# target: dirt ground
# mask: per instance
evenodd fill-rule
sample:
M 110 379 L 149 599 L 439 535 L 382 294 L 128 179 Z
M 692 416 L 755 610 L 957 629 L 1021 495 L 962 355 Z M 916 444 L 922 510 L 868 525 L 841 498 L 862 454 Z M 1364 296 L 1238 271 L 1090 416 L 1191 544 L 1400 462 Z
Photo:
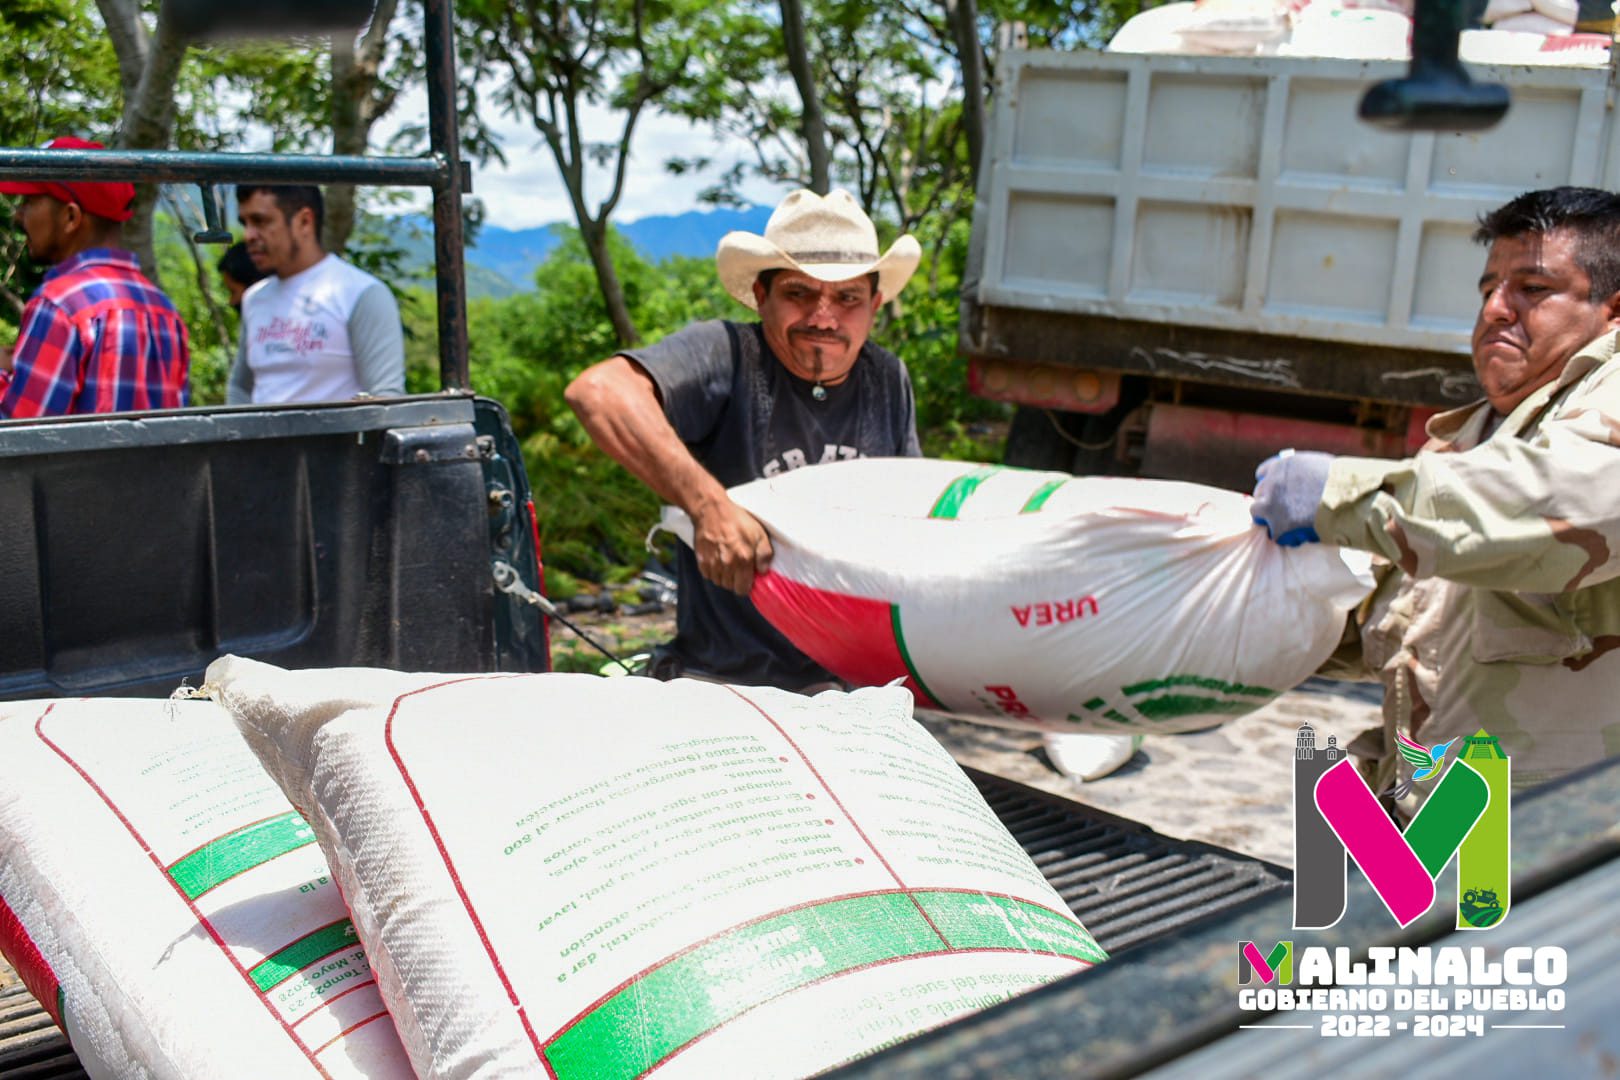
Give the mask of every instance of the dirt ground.
M 1374 685 L 1311 680 L 1260 710 L 1207 731 L 1183 735 L 1148 735 L 1134 757 L 1117 771 L 1095 781 L 1081 782 L 1058 773 L 1047 759 L 1038 733 L 1005 729 L 947 715 L 919 711 L 918 720 L 945 745 L 958 762 L 1144 823 L 1164 835 L 1207 842 L 1292 867 L 1292 768 L 1294 739 L 1300 723 L 1311 722 L 1323 742 L 1332 733 L 1342 747 L 1361 731 L 1379 724 L 1380 689 Z M 591 612 L 568 616 L 587 634 L 623 656 L 673 635 L 673 609 L 663 614 L 631 617 Z M 564 626 L 553 623 L 553 657 L 559 668 L 571 657 L 576 671 L 610 662 Z
M 1310 722 L 1322 740 L 1332 733 L 1342 746 L 1358 733 L 1379 723 L 1379 687 L 1314 680 L 1255 712 L 1209 730 L 1183 735 L 1148 735 L 1132 759 L 1112 774 L 1086 783 L 1059 774 L 1047 759 L 1038 733 L 1004 730 L 919 711 L 919 720 L 947 747 L 958 762 L 1140 822 L 1167 836 L 1203 841 L 1292 867 L 1292 768 L 1295 737 L 1301 723 Z

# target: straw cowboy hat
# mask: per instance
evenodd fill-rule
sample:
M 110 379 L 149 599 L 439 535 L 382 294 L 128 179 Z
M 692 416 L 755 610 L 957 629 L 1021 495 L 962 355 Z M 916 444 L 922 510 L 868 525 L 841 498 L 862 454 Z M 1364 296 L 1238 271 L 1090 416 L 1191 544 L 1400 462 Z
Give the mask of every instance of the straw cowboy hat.
M 760 272 L 771 269 L 795 270 L 822 281 L 837 282 L 876 272 L 879 276 L 878 290 L 886 301 L 899 293 L 918 266 L 922 250 L 914 237 L 903 234 L 887 251 L 879 255 L 876 229 L 848 191 L 835 190 L 823 198 L 806 189 L 789 194 L 772 213 L 762 236 L 735 230 L 721 239 L 717 252 L 718 277 L 729 294 L 751 309 L 757 309 L 752 287 Z

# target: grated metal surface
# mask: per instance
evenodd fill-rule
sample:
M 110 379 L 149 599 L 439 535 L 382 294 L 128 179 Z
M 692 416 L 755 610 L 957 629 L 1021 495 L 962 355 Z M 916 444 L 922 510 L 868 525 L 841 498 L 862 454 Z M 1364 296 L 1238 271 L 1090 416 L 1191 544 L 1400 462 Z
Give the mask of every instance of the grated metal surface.
M 1200 843 L 1168 839 L 1134 822 L 970 768 L 965 770 L 985 799 L 1055 889 L 1111 956 L 1253 899 L 1289 889 L 1292 874 L 1280 867 Z
M 1112 956 L 1247 901 L 1287 889 L 1291 877 L 1280 867 L 1202 844 L 1169 839 L 1130 821 L 976 770 L 966 770 L 989 804 L 1058 893 Z M 86 1076 L 62 1034 L 21 984 L 0 990 L 0 1076 L 7 1080 L 83 1080 Z
M 0 989 L 0 1077 L 10 1080 L 85 1080 L 86 1076 L 63 1034 L 20 982 Z

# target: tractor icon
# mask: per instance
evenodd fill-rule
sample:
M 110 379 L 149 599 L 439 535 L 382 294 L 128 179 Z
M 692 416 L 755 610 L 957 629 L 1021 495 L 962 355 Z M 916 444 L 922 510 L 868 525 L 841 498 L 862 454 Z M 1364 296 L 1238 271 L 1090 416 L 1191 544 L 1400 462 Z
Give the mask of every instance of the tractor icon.
M 1494 890 L 1481 888 L 1467 888 L 1459 900 L 1460 913 L 1470 926 L 1482 928 L 1492 926 L 1502 918 L 1504 911 Z

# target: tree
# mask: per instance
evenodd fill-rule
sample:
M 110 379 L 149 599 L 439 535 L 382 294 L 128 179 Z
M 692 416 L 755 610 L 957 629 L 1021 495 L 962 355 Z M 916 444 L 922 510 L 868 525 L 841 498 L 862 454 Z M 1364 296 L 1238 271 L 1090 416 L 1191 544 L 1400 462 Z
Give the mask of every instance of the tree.
M 165 149 L 169 147 L 174 126 L 176 86 L 188 44 L 161 7 L 152 26 L 148 25 L 140 0 L 95 0 L 118 59 L 123 105 L 115 146 L 128 149 Z M 153 240 L 153 215 L 159 191 L 155 185 L 143 184 L 138 186 L 133 216 L 125 226 L 125 244 L 137 254 L 147 274 L 157 280 L 158 269 Z
M 986 125 L 984 52 L 980 42 L 977 0 L 943 0 L 952 43 L 961 72 L 963 105 L 963 127 L 966 140 L 970 175 L 976 181 L 982 158 Z
M 362 155 L 370 150 L 373 128 L 392 111 L 399 98 L 421 75 L 420 0 L 378 0 L 370 23 L 354 32 L 342 31 L 286 43 L 247 42 L 234 44 L 229 50 L 208 50 L 199 57 L 206 75 L 248 102 L 243 112 L 267 134 L 275 152 Z M 327 251 L 344 253 L 354 231 L 359 205 L 353 184 L 330 184 L 325 188 L 326 210 L 322 242 Z M 407 154 L 419 151 L 427 139 L 420 126 L 404 129 L 390 151 Z
M 754 162 L 734 168 L 705 196 L 715 202 L 737 203 L 740 184 L 750 174 L 809 187 L 817 184 L 811 105 L 820 113 L 832 159 L 832 179 L 854 189 L 873 213 L 892 212 L 906 228 L 923 213 L 966 208 L 954 195 L 942 201 L 930 193 L 957 188 L 968 197 L 984 151 L 987 93 L 994 74 L 990 47 L 997 20 L 1027 22 L 1035 43 L 1062 48 L 1100 45 L 1141 3 L 1137 0 L 902 0 L 878 6 L 862 0 L 779 0 L 781 22 L 766 33 L 733 33 L 723 44 L 724 89 L 687 114 L 727 135 L 742 137 L 753 149 Z M 700 159 L 671 161 L 672 169 L 681 172 L 706 162 Z M 753 17 L 767 21 L 759 0 L 753 0 Z M 783 91 L 795 87 L 802 109 Z
M 640 339 L 607 243 L 609 221 L 622 196 L 636 126 L 646 110 L 702 92 L 703 84 L 719 75 L 699 51 L 706 41 L 722 39 L 727 8 L 701 0 L 515 0 L 469 0 L 460 6 L 460 14 L 489 62 L 487 70 L 504 78 L 495 100 L 510 115 L 528 119 L 544 139 L 561 176 L 619 345 L 632 345 Z M 617 136 L 603 141 L 588 138 L 586 108 L 605 105 L 616 117 Z M 607 193 L 593 203 L 587 192 L 587 167 L 591 164 L 608 171 Z
M 802 103 L 801 135 L 805 145 L 810 176 L 808 188 L 818 194 L 826 195 L 830 189 L 830 165 L 831 153 L 817 85 L 810 57 L 801 0 L 780 0 L 783 45 L 787 64 Z
M 391 110 L 409 72 L 421 68 L 414 36 L 390 36 L 389 31 L 399 0 L 378 0 L 372 20 L 359 38 L 343 32 L 332 35 L 329 104 L 332 154 L 360 155 L 368 149 L 372 127 Z M 326 192 L 326 217 L 323 240 L 328 251 L 342 252 L 355 225 L 355 190 L 352 184 L 330 185 Z M 392 70 L 383 66 L 392 53 Z
M 9 0 L 0 7 L 0 70 L 7 74 L 0 82 L 0 146 L 37 147 L 55 136 L 67 134 L 105 138 L 118 121 L 119 69 L 110 42 L 98 36 L 84 34 L 82 27 L 97 20 L 91 0 Z M 0 317 L 14 324 L 20 316 L 27 296 L 38 283 L 39 276 L 28 260 L 20 231 L 0 228 Z M 9 222 L 9 208 L 0 207 L 0 215 Z

